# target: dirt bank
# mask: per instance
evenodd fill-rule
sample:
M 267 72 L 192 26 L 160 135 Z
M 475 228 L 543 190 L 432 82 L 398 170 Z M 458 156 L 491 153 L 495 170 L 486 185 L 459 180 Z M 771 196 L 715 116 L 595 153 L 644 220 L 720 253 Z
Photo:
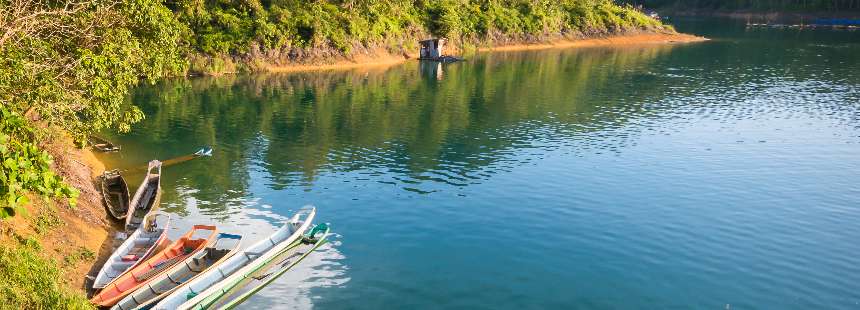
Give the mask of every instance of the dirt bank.
M 63 274 L 63 279 L 67 286 L 81 292 L 85 292 L 85 275 L 89 274 L 108 257 L 112 248 L 112 241 L 109 237 L 115 229 L 104 208 L 94 180 L 104 171 L 104 167 L 89 150 L 76 148 L 67 136 L 58 133 L 40 145 L 54 157 L 53 170 L 64 178 L 66 182 L 80 191 L 76 206 L 72 207 L 64 200 L 51 201 L 39 197 L 31 196 L 30 203 L 26 208 L 27 212 L 0 222 L 0 246 L 26 239 L 38 240 L 43 255 L 55 261 Z
M 481 46 L 474 49 L 478 51 L 504 51 L 531 50 L 555 48 L 568 48 L 606 46 L 622 46 L 652 44 L 686 43 L 706 41 L 706 38 L 687 34 L 667 32 L 659 32 L 657 33 L 638 33 L 611 35 L 601 37 L 577 39 L 565 38 L 529 43 L 516 42 Z M 382 49 L 356 55 L 349 59 L 334 59 L 329 62 L 305 63 L 269 64 L 262 66 L 265 72 L 286 72 L 324 70 L 338 70 L 360 68 L 380 68 L 400 64 L 411 59 L 417 59 L 417 52 L 409 53 L 393 54 Z M 464 49 L 450 44 L 449 50 L 456 54 Z

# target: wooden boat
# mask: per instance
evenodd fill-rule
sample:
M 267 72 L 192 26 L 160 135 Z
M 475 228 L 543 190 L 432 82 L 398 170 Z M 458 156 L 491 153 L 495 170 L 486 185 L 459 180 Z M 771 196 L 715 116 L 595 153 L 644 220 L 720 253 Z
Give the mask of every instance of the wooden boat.
M 120 146 L 115 145 L 111 142 L 103 138 L 96 136 L 90 136 L 88 139 L 93 148 L 101 152 L 115 152 L 121 150 Z
M 148 258 L 156 249 L 162 247 L 166 242 L 166 232 L 170 222 L 169 216 L 162 213 L 150 213 L 144 220 L 144 225 L 135 231 L 115 250 L 102 267 L 94 281 L 93 285 L 93 289 L 102 289 L 118 277 L 141 262 Z M 166 218 L 161 225 L 156 221 L 159 217 Z
M 211 268 L 165 298 L 153 307 L 153 309 L 188 309 L 195 305 L 209 295 L 220 290 L 220 284 L 230 280 L 234 276 L 238 278 L 247 273 L 246 271 L 257 267 L 259 259 L 267 260 L 292 244 L 300 238 L 310 225 L 315 215 L 315 208 L 305 208 L 300 210 L 277 231 L 268 237 L 254 244 L 240 253 L 235 255 L 215 268 Z
M 104 203 L 111 216 L 118 220 L 124 220 L 127 216 L 129 205 L 129 192 L 127 184 L 118 170 L 112 170 L 110 171 L 106 171 L 101 177 L 101 189 Z
M 161 162 L 157 160 L 153 160 L 148 163 L 146 175 L 131 200 L 125 226 L 126 233 L 136 230 L 145 216 L 160 202 L 161 192 L 160 180 L 161 176 Z
M 226 293 L 220 296 L 214 294 L 202 301 L 199 305 L 211 305 L 205 309 L 233 309 L 271 283 L 300 262 L 327 241 L 327 239 L 330 234 L 330 230 L 328 224 L 318 224 L 299 240 L 295 242 L 287 249 L 283 251 L 258 269 L 247 275 L 242 279 L 230 285 L 224 286 Z M 226 289 L 231 285 L 232 289 Z
M 95 296 L 90 301 L 94 304 L 104 307 L 111 307 L 129 294 L 148 283 L 178 263 L 202 250 L 212 243 L 217 231 L 216 226 L 202 225 L 195 225 L 191 230 L 160 252 L 153 255 L 142 263 L 131 268 L 106 286 Z M 200 231 L 210 231 L 203 237 L 196 237 Z
M 150 282 L 124 298 L 111 308 L 115 310 L 149 309 L 163 298 L 169 295 L 210 268 L 214 268 L 237 252 L 243 238 L 239 235 L 220 233 L 212 245 L 185 259 L 183 263 L 177 264 L 164 273 L 154 278 Z

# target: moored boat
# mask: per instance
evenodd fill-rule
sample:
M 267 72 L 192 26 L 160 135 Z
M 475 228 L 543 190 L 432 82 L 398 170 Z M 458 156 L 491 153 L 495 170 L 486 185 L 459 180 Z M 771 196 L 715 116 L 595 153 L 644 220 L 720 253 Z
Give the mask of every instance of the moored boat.
M 93 285 L 93 289 L 102 289 L 115 279 L 147 258 L 158 248 L 166 243 L 166 232 L 170 222 L 169 216 L 162 213 L 150 213 L 144 220 L 143 225 L 132 233 L 111 255 L 104 264 L 95 279 Z M 166 219 L 162 223 L 158 223 L 159 216 Z
M 118 146 L 107 140 L 103 138 L 93 135 L 88 138 L 89 142 L 93 148 L 101 152 L 115 152 L 121 150 L 120 146 Z
M 325 243 L 330 234 L 330 227 L 326 224 L 320 224 L 315 226 L 299 240 L 293 243 L 290 247 L 271 259 L 268 263 L 261 265 L 260 268 L 248 274 L 240 280 L 224 287 L 226 292 L 220 296 L 213 294 L 198 305 L 212 305 L 206 309 L 233 309 L 268 285 L 298 264 L 311 253 Z
M 148 309 L 155 305 L 158 301 L 174 292 L 210 268 L 216 268 L 219 264 L 228 259 L 238 252 L 242 237 L 239 235 L 220 233 L 216 238 L 215 242 L 201 251 L 185 259 L 183 263 L 177 264 L 148 283 L 127 296 L 111 308 L 115 310 Z
M 228 281 L 235 275 L 237 279 L 244 274 L 243 270 L 256 268 L 259 259 L 268 259 L 288 247 L 301 237 L 303 233 L 307 230 L 315 215 L 315 207 L 301 209 L 276 232 L 232 257 L 215 268 L 211 268 L 165 298 L 153 307 L 153 309 L 188 309 L 209 295 L 221 289 L 219 285 Z
M 124 220 L 127 215 L 130 201 L 129 200 L 129 190 L 126 182 L 118 170 L 111 170 L 106 172 L 100 177 L 103 202 L 112 217 L 118 220 Z
M 148 163 L 147 172 L 140 186 L 136 191 L 130 203 L 128 213 L 126 220 L 125 229 L 126 233 L 136 230 L 142 220 L 151 210 L 157 206 L 160 201 L 161 193 L 160 178 L 161 180 L 161 162 L 157 160 L 153 160 Z
M 190 231 L 178 239 L 163 250 L 153 255 L 141 263 L 131 268 L 108 284 L 94 297 L 90 301 L 94 304 L 104 307 L 111 307 L 127 295 L 150 282 L 173 266 L 207 247 L 215 238 L 217 231 L 216 226 L 202 225 L 195 225 Z M 202 231 L 210 231 L 201 238 L 197 235 Z

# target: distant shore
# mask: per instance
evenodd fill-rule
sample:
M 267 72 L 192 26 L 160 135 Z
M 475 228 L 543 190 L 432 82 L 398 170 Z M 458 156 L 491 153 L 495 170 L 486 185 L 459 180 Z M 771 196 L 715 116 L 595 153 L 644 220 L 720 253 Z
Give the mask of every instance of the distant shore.
M 531 50 L 558 48 L 592 47 L 601 46 L 624 46 L 654 44 L 687 43 L 707 41 L 709 39 L 702 37 L 688 34 L 678 33 L 638 33 L 634 34 L 615 35 L 604 37 L 573 40 L 564 39 L 545 43 L 527 44 L 518 44 L 487 47 L 482 47 L 478 49 L 481 51 L 508 51 Z
M 694 17 L 715 17 L 745 20 L 752 22 L 760 22 L 764 21 L 773 22 L 791 22 L 793 23 L 810 22 L 815 19 L 822 18 L 831 18 L 860 19 L 860 11 L 841 11 L 837 12 L 831 11 L 813 11 L 805 12 L 772 10 L 774 11 L 728 10 L 699 10 L 677 9 L 668 8 L 663 10 L 658 9 L 662 15 L 671 16 Z
M 611 35 L 600 37 L 577 39 L 564 39 L 550 40 L 545 42 L 501 44 L 476 47 L 476 51 L 483 52 L 533 50 L 560 48 L 599 47 L 600 46 L 623 46 L 657 44 L 687 43 L 707 41 L 707 38 L 688 34 L 668 32 L 647 32 L 645 33 L 638 33 Z M 400 64 L 410 60 L 414 60 L 418 57 L 417 53 L 397 55 L 382 51 L 375 51 L 371 53 L 358 55 L 350 59 L 340 59 L 325 63 L 292 63 L 275 65 L 271 64 L 263 66 L 265 72 L 289 72 L 312 71 L 346 70 L 367 67 L 386 67 Z

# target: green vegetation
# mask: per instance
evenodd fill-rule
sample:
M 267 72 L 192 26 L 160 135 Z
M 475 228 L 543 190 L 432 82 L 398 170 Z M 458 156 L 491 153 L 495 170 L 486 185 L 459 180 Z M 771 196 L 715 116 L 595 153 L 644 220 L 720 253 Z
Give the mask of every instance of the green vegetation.
M 40 247 L 37 242 L 28 242 L 28 244 L 13 246 L 0 246 L 0 308 L 33 309 L 95 309 L 83 295 L 71 292 L 61 286 L 62 281 L 60 271 L 54 261 L 39 256 Z
M 51 126 L 65 129 L 79 142 L 83 142 L 88 134 L 104 129 L 129 130 L 130 125 L 144 117 L 139 109 L 126 101 L 129 90 L 143 78 L 148 81 L 183 72 L 185 63 L 180 43 L 180 35 L 184 28 L 160 2 L 151 0 L 60 2 L 0 0 L 0 107 L 0 171 L 0 218 L 12 216 L 28 203 L 27 194 L 31 192 L 46 197 L 67 198 L 73 206 L 78 193 L 50 170 L 52 158 L 38 146 L 45 136 L 38 128 Z M 29 120 L 31 116 L 42 121 L 38 127 Z
M 619 6 L 608 0 L 563 0 L 559 1 L 539 0 L 535 1 L 515 0 L 453 0 L 431 1 L 416 0 L 344 1 L 251 0 L 239 2 L 179 0 L 168 4 L 176 12 L 177 18 L 192 30 L 191 46 L 198 52 L 210 55 L 242 55 L 295 58 L 302 56 L 307 48 L 332 49 L 347 55 L 358 48 L 383 47 L 395 49 L 414 47 L 414 40 L 430 34 L 471 42 L 480 42 L 504 37 L 518 39 L 536 39 L 561 34 L 609 32 L 636 29 L 661 27 L 660 23 L 627 6 Z
M 54 228 L 62 226 L 63 224 L 56 211 L 52 206 L 48 205 L 42 207 L 41 213 L 31 220 L 31 225 L 37 234 L 43 234 L 48 232 Z
M 44 197 L 68 198 L 70 205 L 74 205 L 79 192 L 68 185 L 49 168 L 53 158 L 46 152 L 38 148 L 34 141 L 38 136 L 34 129 L 30 127 L 23 117 L 0 106 L 0 160 L 0 215 L 0 219 L 9 217 L 24 210 L 24 206 L 29 202 L 27 194 L 31 192 L 38 194 Z
M 74 252 L 64 256 L 64 266 L 73 266 L 82 261 L 91 261 L 95 259 L 95 253 L 88 249 L 82 247 L 78 247 Z
M 694 1 L 672 0 L 632 0 L 627 2 L 637 5 L 643 5 L 647 7 L 684 9 L 731 10 L 777 10 L 800 11 L 834 11 L 851 10 L 856 11 L 860 10 L 860 0 L 700 0 Z
M 179 37 L 184 28 L 160 2 L 151 0 L 126 0 L 122 1 L 94 0 L 80 2 L 66 1 L 0 0 L 0 77 L 0 104 L 21 115 L 36 115 L 49 125 L 55 125 L 66 129 L 81 143 L 87 134 L 104 129 L 128 130 L 132 124 L 144 116 L 136 107 L 126 104 L 126 97 L 130 88 L 143 79 L 153 81 L 164 76 L 182 73 L 185 65 Z

